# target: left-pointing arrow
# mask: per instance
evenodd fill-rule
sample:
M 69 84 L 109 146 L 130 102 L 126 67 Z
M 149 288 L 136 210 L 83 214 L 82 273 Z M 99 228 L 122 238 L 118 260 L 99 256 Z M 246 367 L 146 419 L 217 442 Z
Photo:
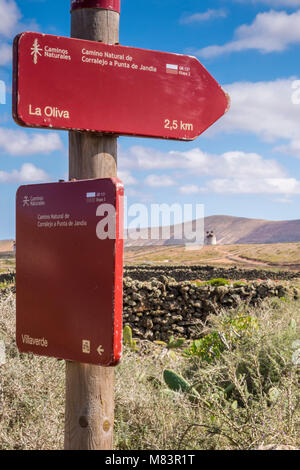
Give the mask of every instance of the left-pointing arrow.
M 97 349 L 98 354 L 101 356 L 103 354 L 104 350 L 101 344 Z

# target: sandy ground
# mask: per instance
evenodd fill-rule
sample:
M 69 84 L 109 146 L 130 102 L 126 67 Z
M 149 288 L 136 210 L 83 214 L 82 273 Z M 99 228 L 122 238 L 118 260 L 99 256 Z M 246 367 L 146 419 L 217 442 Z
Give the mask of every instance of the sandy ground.
M 200 252 L 185 252 L 182 247 L 165 247 L 156 248 L 145 247 L 145 249 L 136 250 L 125 250 L 125 264 L 140 264 L 146 262 L 151 262 L 154 264 L 166 264 L 171 263 L 188 265 L 197 264 L 236 266 L 243 266 L 253 268 L 280 268 L 296 270 L 300 270 L 299 257 L 299 243 L 295 244 L 256 245 L 237 246 L 231 245 L 218 245 L 214 247 L 204 246 Z M 276 253 L 279 248 L 282 256 L 278 256 L 271 262 L 263 259 L 263 255 L 260 250 L 265 250 L 266 257 L 270 251 Z M 289 254 L 291 249 L 293 249 L 293 255 Z M 257 259 L 255 252 L 257 249 Z

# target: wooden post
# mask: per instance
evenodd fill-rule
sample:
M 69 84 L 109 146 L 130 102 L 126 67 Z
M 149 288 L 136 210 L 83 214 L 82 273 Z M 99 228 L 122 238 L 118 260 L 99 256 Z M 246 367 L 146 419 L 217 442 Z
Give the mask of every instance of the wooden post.
M 109 368 L 66 361 L 66 393 L 65 416 L 65 450 L 112 450 L 113 442 L 114 400 L 114 370 L 111 366 Z M 69 179 L 84 179 L 113 177 L 117 176 L 117 136 L 100 136 L 96 134 L 87 133 L 69 132 Z M 86 0 L 87 8 L 72 9 L 71 18 L 71 37 L 103 42 L 110 44 L 115 44 L 119 42 L 119 12 L 106 9 L 109 0 Z M 97 8 L 89 8 L 92 3 Z M 102 114 L 106 110 L 99 110 Z

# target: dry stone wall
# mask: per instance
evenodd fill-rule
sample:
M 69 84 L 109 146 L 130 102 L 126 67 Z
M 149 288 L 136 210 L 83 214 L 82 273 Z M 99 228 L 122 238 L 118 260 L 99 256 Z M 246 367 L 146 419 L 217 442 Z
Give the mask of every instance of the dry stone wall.
M 153 278 L 144 282 L 125 277 L 124 282 L 124 304 L 123 311 L 124 325 L 128 325 L 132 328 L 134 336 L 145 339 L 154 340 L 167 340 L 173 335 L 177 337 L 184 337 L 190 339 L 197 338 L 205 321 L 210 314 L 218 314 L 221 309 L 229 309 L 234 308 L 244 302 L 250 305 L 257 305 L 264 299 L 270 297 L 277 297 L 298 296 L 297 290 L 288 288 L 273 281 L 259 282 L 251 282 L 243 284 L 233 284 L 225 286 L 197 285 L 190 282 L 179 282 L 174 279 L 164 276 Z
M 124 271 L 124 275 L 136 280 L 145 281 L 160 275 L 165 275 L 173 278 L 178 281 L 195 280 L 195 279 L 208 280 L 218 278 L 224 278 L 234 280 L 246 279 L 251 280 L 261 279 L 266 280 L 291 280 L 296 278 L 300 278 L 300 272 L 284 271 L 280 271 L 276 272 L 259 269 L 243 269 L 235 267 L 225 268 L 198 265 L 186 266 L 173 265 L 167 266 L 161 266 L 157 265 L 153 266 L 145 265 L 140 265 L 138 266 L 125 266 Z
M 13 272 L 9 272 L 1 273 L 0 276 L 0 283 L 6 282 L 9 283 L 14 282 L 15 278 L 15 272 L 11 271 Z
M 219 269 L 197 269 L 181 267 L 173 267 L 173 270 L 168 270 L 164 267 L 145 269 L 139 267 L 132 269 L 125 268 L 123 304 L 123 312 L 124 326 L 128 325 L 132 328 L 134 336 L 144 339 L 166 341 L 172 336 L 193 339 L 198 337 L 204 323 L 210 314 L 218 314 L 220 310 L 236 308 L 243 302 L 253 306 L 257 305 L 264 299 L 270 297 L 290 297 L 299 298 L 297 289 L 269 279 L 271 273 L 266 271 Z M 228 285 L 221 286 L 201 285 L 189 281 L 197 279 L 207 280 L 219 277 L 234 279 L 266 279 L 262 281 L 251 281 L 239 283 L 232 282 Z M 0 274 L 0 282 L 13 282 L 15 273 Z M 296 276 L 292 273 L 286 272 L 281 276 L 285 280 L 289 280 Z M 175 274 L 177 278 L 164 275 L 166 271 Z M 154 278 L 149 276 L 155 272 Z M 6 292 L 2 290 L 0 294 Z M 143 280 L 146 276 L 147 280 Z

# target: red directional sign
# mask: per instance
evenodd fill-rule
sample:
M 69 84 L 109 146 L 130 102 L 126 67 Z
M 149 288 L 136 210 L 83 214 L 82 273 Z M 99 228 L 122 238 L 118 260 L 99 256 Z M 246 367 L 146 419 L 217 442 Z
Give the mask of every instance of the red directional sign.
M 154 137 L 181 140 L 193 140 L 203 132 L 225 113 L 229 106 L 229 98 L 220 86 L 195 57 L 106 44 L 90 41 L 27 32 L 20 35 L 14 41 L 14 72 L 13 115 L 18 124 L 25 126 L 62 129 L 135 136 Z
M 117 179 L 94 179 L 75 182 L 42 184 L 21 186 L 17 192 L 16 205 L 16 287 L 17 309 L 17 344 L 20 351 L 85 363 L 107 366 L 116 365 L 121 357 L 122 323 L 123 216 L 123 184 Z

